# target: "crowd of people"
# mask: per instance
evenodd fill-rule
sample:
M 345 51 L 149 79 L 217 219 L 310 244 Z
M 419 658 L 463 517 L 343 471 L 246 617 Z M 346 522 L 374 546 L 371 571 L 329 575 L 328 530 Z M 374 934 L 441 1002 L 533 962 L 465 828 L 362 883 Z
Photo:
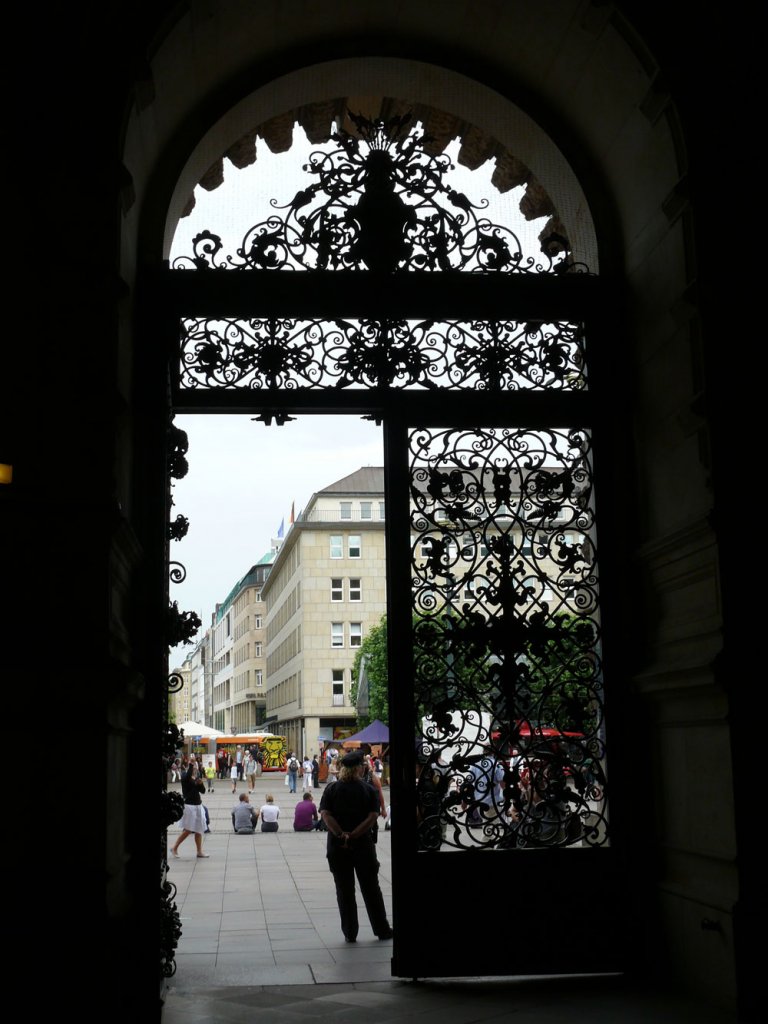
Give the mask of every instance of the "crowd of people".
M 178 847 L 191 833 L 198 837 L 210 832 L 208 811 L 202 800 L 202 794 L 214 793 L 216 780 L 227 780 L 231 785 L 231 794 L 237 793 L 238 782 L 247 781 L 248 790 L 240 793 L 237 803 L 231 812 L 233 830 L 238 834 L 253 834 L 261 821 L 261 832 L 278 831 L 280 811 L 273 794 L 268 794 L 264 805 L 257 810 L 249 801 L 263 768 L 260 750 L 243 749 L 238 745 L 234 752 L 221 749 L 214 758 L 204 759 L 195 754 L 180 754 L 169 766 L 169 782 L 180 782 L 185 804 L 185 814 L 181 820 L 183 834 L 171 849 L 172 856 L 178 856 Z M 285 784 L 290 793 L 297 793 L 300 783 L 303 797 L 294 810 L 294 831 L 327 831 L 311 791 L 321 788 L 321 756 L 326 768 L 324 781 L 326 786 L 337 782 L 345 754 L 343 748 L 331 746 L 320 755 L 297 757 L 294 752 L 289 752 L 286 759 Z M 383 782 L 384 765 L 380 757 L 365 753 L 360 755 L 364 781 L 374 788 L 380 816 L 386 820 L 385 828 L 389 828 L 390 809 L 384 797 Z M 372 828 L 374 840 L 379 825 L 375 822 Z M 193 812 L 186 808 L 201 808 Z M 201 833 L 196 827 L 204 825 Z
M 315 802 L 312 791 L 320 788 L 320 758 L 305 756 L 300 760 L 290 751 L 286 763 L 286 783 L 291 793 L 297 793 L 299 778 L 302 783 L 302 796 L 293 809 L 292 827 L 295 832 L 327 831 L 326 856 L 335 887 L 342 931 L 346 942 L 356 942 L 359 927 L 355 888 L 357 881 L 374 934 L 381 940 L 391 939 L 392 933 L 378 879 L 379 867 L 376 848 L 379 819 L 389 820 L 389 810 L 384 796 L 383 764 L 379 758 L 357 751 L 345 753 L 334 747 L 325 752 L 327 772 L 319 807 Z M 179 847 L 193 835 L 197 857 L 208 858 L 203 849 L 203 836 L 210 830 L 208 813 L 202 798 L 205 793 L 214 791 L 215 778 L 226 779 L 228 771 L 234 795 L 239 779 L 247 778 L 250 789 L 241 792 L 231 812 L 232 831 L 238 835 L 254 835 L 259 828 L 263 833 L 280 831 L 281 810 L 272 793 L 266 793 L 264 804 L 258 810 L 250 801 L 258 772 L 252 752 L 238 749 L 225 767 L 215 768 L 212 759 L 205 764 L 194 754 L 175 760 L 170 769 L 171 780 L 180 782 L 184 804 L 180 833 L 170 848 L 172 858 L 179 858 Z

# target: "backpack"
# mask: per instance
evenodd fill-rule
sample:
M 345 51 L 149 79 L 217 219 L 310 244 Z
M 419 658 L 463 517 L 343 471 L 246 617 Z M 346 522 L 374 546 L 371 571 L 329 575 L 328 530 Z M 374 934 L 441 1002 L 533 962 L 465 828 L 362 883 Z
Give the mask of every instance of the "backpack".
M 292 758 L 289 764 L 289 771 L 298 771 L 299 766 L 297 760 L 294 758 Z

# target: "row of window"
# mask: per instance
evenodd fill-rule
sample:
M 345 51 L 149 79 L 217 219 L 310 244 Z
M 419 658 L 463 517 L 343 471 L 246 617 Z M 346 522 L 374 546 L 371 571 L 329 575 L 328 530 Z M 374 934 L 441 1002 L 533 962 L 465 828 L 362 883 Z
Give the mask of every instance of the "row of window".
M 346 557 L 351 558 L 361 558 L 362 548 L 362 539 L 360 535 L 346 535 L 346 546 L 347 551 Z M 345 535 L 330 535 L 330 558 L 345 558 Z
M 362 594 L 361 579 L 357 578 L 349 578 L 347 581 L 347 599 L 352 602 L 358 602 L 362 600 Z M 344 600 L 344 579 L 340 578 L 331 578 L 331 601 L 339 602 Z
M 376 503 L 369 501 L 359 501 L 359 516 L 360 520 L 372 520 L 374 517 L 374 506 L 377 507 L 379 521 L 385 519 L 385 504 L 383 500 Z M 353 502 L 349 501 L 340 501 L 340 520 L 351 520 L 353 517 Z
M 362 642 L 362 622 L 351 622 L 347 624 L 340 622 L 331 622 L 331 648 L 343 648 L 347 646 L 351 648 L 356 648 L 361 646 Z

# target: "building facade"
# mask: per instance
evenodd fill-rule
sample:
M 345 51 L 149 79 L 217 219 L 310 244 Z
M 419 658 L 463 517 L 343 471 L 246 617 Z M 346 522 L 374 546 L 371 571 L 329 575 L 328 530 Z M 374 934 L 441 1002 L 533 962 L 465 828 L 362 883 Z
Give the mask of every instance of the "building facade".
M 209 633 L 213 661 L 212 672 L 211 720 L 205 723 L 223 732 L 236 734 L 253 732 L 263 724 L 266 716 L 266 663 L 263 588 L 268 577 L 275 554 L 274 548 L 262 557 L 238 582 L 224 601 L 216 607 Z
M 353 662 L 368 629 L 379 621 L 386 608 L 384 484 L 382 467 L 364 467 L 314 494 L 289 531 L 261 594 L 266 604 L 267 668 L 267 724 L 271 731 L 287 737 L 288 746 L 300 753 L 317 752 L 321 742 L 351 734 L 356 729 L 356 710 L 350 699 Z
M 175 683 L 169 695 L 169 718 L 177 724 L 192 719 L 192 683 L 194 668 L 194 654 L 188 654 L 180 667 L 173 669 L 171 674 L 181 680 L 181 684 Z

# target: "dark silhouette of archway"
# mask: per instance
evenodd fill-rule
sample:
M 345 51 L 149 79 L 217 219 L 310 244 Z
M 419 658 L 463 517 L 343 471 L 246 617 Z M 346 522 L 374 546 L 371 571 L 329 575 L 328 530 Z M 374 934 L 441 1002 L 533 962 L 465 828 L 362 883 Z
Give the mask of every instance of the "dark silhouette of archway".
M 631 865 L 639 896 L 652 910 L 642 969 L 670 976 L 732 1006 L 738 997 L 747 1020 L 755 992 L 745 947 L 756 886 L 751 806 L 750 674 L 740 672 L 744 633 L 734 576 L 742 562 L 724 525 L 736 477 L 726 400 L 733 392 L 733 366 L 719 358 L 722 339 L 732 337 L 735 271 L 724 265 L 716 226 L 723 212 L 712 156 L 711 122 L 700 111 L 741 111 L 741 50 L 730 22 L 678 21 L 640 4 L 562 4 L 563 24 L 543 30 L 536 23 L 490 25 L 484 9 L 473 22 L 462 4 L 443 6 L 433 32 L 401 20 L 338 23 L 326 7 L 320 24 L 310 14 L 262 39 L 249 37 L 254 59 L 215 41 L 195 74 L 166 78 L 196 34 L 210 28 L 220 13 L 216 5 L 132 4 L 97 11 L 47 10 L 45 25 L 29 24 L 29 73 L 40 81 L 36 102 L 16 106 L 9 147 L 25 163 L 12 234 L 27 242 L 16 265 L 27 288 L 22 328 L 8 342 L 13 399 L 6 405 L 8 461 L 14 464 L 14 483 L 1 497 L 19 567 L 5 578 L 14 615 L 13 690 L 27 697 L 31 686 L 50 709 L 66 702 L 81 731 L 78 746 L 92 771 L 77 843 L 60 874 L 66 881 L 45 892 L 46 920 L 79 921 L 87 938 L 69 972 L 88 986 L 106 978 L 126 1019 L 159 1008 L 155 935 L 158 897 L 157 780 L 137 770 L 158 732 L 162 605 L 151 587 L 165 540 L 148 496 L 159 477 L 146 438 L 154 435 L 165 386 L 152 376 L 152 348 L 135 376 L 134 312 L 145 299 L 137 270 L 157 257 L 140 222 L 160 224 L 169 187 L 204 130 L 252 86 L 317 61 L 318 51 L 341 59 L 353 52 L 425 58 L 524 97 L 578 166 L 579 150 L 594 172 L 592 187 L 616 211 L 628 304 L 616 337 L 631 337 L 629 393 L 637 456 L 636 577 L 625 584 L 638 606 L 627 648 L 637 660 L 632 689 L 645 770 L 637 794 L 654 807 L 653 825 L 644 816 Z M 592 62 L 547 64 L 546 34 L 575 48 L 593 40 Z M 712 837 L 698 829 L 705 816 L 698 792 L 716 792 L 720 825 Z M 56 668 L 30 669 L 29 651 L 38 651 L 43 637 Z M 58 832 L 67 835 L 72 808 L 56 807 Z M 624 118 L 613 119 L 608 96 L 623 97 Z M 591 70 L 604 88 L 577 89 Z M 659 155 L 658 147 L 677 156 L 677 175 Z M 717 896 L 698 885 L 704 870 Z M 32 717 L 27 699 L 20 720 Z

